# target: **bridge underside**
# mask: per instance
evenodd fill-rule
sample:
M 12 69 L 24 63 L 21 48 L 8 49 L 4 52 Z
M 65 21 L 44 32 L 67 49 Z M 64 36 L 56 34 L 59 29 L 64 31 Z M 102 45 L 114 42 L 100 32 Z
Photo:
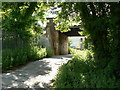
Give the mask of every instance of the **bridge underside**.
M 60 31 L 56 30 L 55 29 L 55 24 L 53 23 L 53 19 L 49 19 L 49 23 L 47 24 L 46 33 L 47 36 L 50 42 L 52 50 L 53 50 L 54 55 L 64 55 L 68 54 L 68 36 L 82 36 L 77 32 L 81 31 L 83 30 L 80 30 L 78 26 L 73 27 L 69 28 L 72 30 L 70 31 L 61 33 Z
M 70 28 L 70 31 L 61 33 L 64 34 L 67 36 L 82 36 L 78 33 L 81 31 L 83 31 L 79 29 L 79 26 L 74 26 Z

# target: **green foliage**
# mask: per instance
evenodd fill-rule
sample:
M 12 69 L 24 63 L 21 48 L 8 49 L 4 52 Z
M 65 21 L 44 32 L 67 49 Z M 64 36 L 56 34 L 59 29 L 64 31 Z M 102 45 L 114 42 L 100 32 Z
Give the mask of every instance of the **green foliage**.
M 70 31 L 70 27 L 74 26 L 74 23 L 80 23 L 81 21 L 80 22 L 80 17 L 77 15 L 80 13 L 75 13 L 75 12 L 72 7 L 73 6 L 73 2 L 68 2 L 70 3 L 54 3 L 54 6 L 58 6 L 57 7 L 62 9 L 57 13 L 57 15 L 54 20 L 54 21 L 56 25 L 55 28 L 56 26 L 56 30 L 60 30 L 61 32 L 65 32 Z M 76 18 L 73 18 L 74 17 Z
M 29 60 L 35 60 L 40 59 L 44 57 L 46 57 L 47 54 L 46 49 L 47 48 L 41 48 L 41 49 L 37 47 L 31 47 L 28 54 L 29 58 Z
M 88 50 L 79 50 L 71 48 L 69 48 L 70 54 L 74 54 L 73 58 L 74 60 L 74 58 L 80 60 L 78 59 L 82 59 L 81 58 L 85 60 L 89 59 L 89 60 L 93 59 L 93 57 L 94 53 L 92 51 Z
M 46 39 L 46 36 L 42 35 L 35 38 L 38 40 L 34 40 L 37 41 L 36 44 L 38 46 L 44 48 L 46 48 L 47 53 L 47 57 L 49 57 L 53 55 L 53 52 L 49 41 L 47 37 Z M 37 38 L 38 38 L 39 39 L 37 39 Z
M 93 59 L 91 59 L 91 57 L 93 58 L 90 52 L 88 52 L 87 50 L 85 58 L 86 57 L 87 57 L 86 59 L 80 54 L 78 54 L 74 55 L 74 57 L 65 64 L 62 66 L 60 68 L 54 83 L 53 87 L 58 88 L 120 88 L 120 84 L 119 80 L 115 79 L 117 78 L 111 74 L 112 69 L 111 68 L 110 66 L 109 66 L 104 69 L 97 69 L 96 67 Z M 84 51 L 83 53 L 85 53 Z
M 54 21 L 56 24 L 55 28 L 57 29 L 55 30 L 61 30 L 61 32 L 65 32 L 70 31 L 70 26 L 74 26 L 69 24 L 71 23 L 70 22 L 72 21 L 60 18 L 55 18 Z
M 62 9 L 61 10 L 58 14 L 58 17 L 56 18 L 56 22 L 61 23 L 56 26 L 59 30 L 68 31 L 69 24 L 71 20 L 74 21 L 79 22 L 79 23 L 83 29 L 82 28 L 83 32 L 82 34 L 86 36 L 86 42 L 84 43 L 89 43 L 89 45 L 85 44 L 88 49 L 92 50 L 93 53 L 89 52 L 86 53 L 83 51 L 84 54 L 81 54 L 82 52 L 69 48 L 70 53 L 76 54 L 75 55 L 72 60 L 68 61 L 69 62 L 61 67 L 54 83 L 54 87 L 57 88 L 117 88 L 115 87 L 120 88 L 120 81 L 119 83 L 120 77 L 120 61 L 119 63 L 120 57 L 120 23 L 119 25 L 120 21 L 119 15 L 120 11 L 120 2 L 115 2 L 113 3 L 107 2 L 63 2 L 61 3 L 54 4 Z M 80 23 L 81 19 L 83 21 Z
M 68 50 L 70 54 L 75 54 L 76 49 L 75 49 L 68 47 Z
M 8 31 L 16 33 L 18 36 L 19 37 L 23 39 L 21 40 L 27 41 L 25 42 L 29 41 L 30 37 L 34 36 L 35 35 L 42 34 L 43 32 L 42 28 L 37 23 L 38 20 L 42 21 L 45 20 L 44 15 L 45 11 L 47 10 L 46 3 L 32 2 L 33 3 L 29 2 L 3 2 L 2 5 L 2 25 L 3 31 Z
M 45 13 L 48 9 L 48 6 L 46 6 L 46 3 L 38 2 L 3 2 L 2 5 L 2 30 L 7 33 L 4 34 L 3 39 L 5 43 L 3 46 L 8 46 L 4 48 L 3 47 L 3 52 L 2 50 L 3 55 L 2 59 L 3 71 L 14 68 L 27 63 L 27 62 L 43 58 L 44 56 L 45 58 L 47 54 L 46 50 L 47 52 L 46 48 L 40 48 L 36 47 L 36 42 L 33 42 L 32 39 L 37 37 L 39 35 L 43 34 L 43 30 L 41 26 L 39 25 L 38 25 L 37 21 L 41 21 L 41 22 L 45 21 L 45 16 L 44 18 Z M 14 49 L 10 47 L 9 46 L 11 45 L 13 44 Z M 13 33 L 13 35 L 10 34 Z M 8 32 L 8 36 L 7 34 Z M 14 42 L 15 41 L 17 42 Z M 14 47 L 15 46 L 17 47 Z
M 62 20 L 64 25 L 62 25 L 60 26 L 64 26 L 65 24 L 64 23 L 67 23 L 66 25 L 68 26 L 68 24 L 67 22 L 70 21 L 71 16 L 72 18 L 74 17 L 73 21 L 79 22 L 80 26 L 81 24 L 81 28 L 83 31 L 83 33 L 86 37 L 86 43 L 88 43 L 89 41 L 89 45 L 86 45 L 87 48 L 90 49 L 94 52 L 94 59 L 96 63 L 97 68 L 106 68 L 112 61 L 112 66 L 114 66 L 115 73 L 116 73 L 115 75 L 118 79 L 120 76 L 120 74 L 117 73 L 120 71 L 120 66 L 119 68 L 120 62 L 119 63 L 120 57 L 119 58 L 120 53 L 120 20 L 119 16 L 120 10 L 120 2 L 116 2 L 112 3 L 108 2 L 71 2 L 63 2 L 61 3 L 55 4 L 62 9 L 61 10 L 58 14 L 58 17 L 56 17 L 61 19 L 61 24 L 62 24 Z M 67 21 L 65 22 L 65 18 Z M 89 47 L 90 45 L 90 48 Z
M 2 68 L 3 72 L 7 70 L 9 70 L 22 65 L 26 64 L 26 63 L 31 61 L 40 59 L 46 57 L 47 53 L 46 54 L 46 49 L 45 48 L 41 48 L 41 49 L 37 47 L 26 47 L 24 48 L 15 48 L 14 50 L 12 49 L 6 49 L 2 51 Z
M 51 48 L 46 48 L 47 56 L 45 57 L 49 57 L 53 56 L 53 52 Z

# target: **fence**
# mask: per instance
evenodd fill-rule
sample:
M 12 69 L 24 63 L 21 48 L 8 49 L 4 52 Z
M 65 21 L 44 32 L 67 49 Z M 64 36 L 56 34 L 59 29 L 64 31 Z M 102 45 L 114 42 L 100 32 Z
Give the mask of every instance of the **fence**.
M 26 47 L 28 43 L 27 43 L 23 40 L 20 38 L 18 34 L 12 32 L 2 31 L 2 40 L 1 38 L 2 42 L 2 50 L 7 49 L 14 49 L 20 47 Z M 30 44 L 33 44 L 31 45 L 41 47 L 45 48 L 45 47 L 49 49 L 50 48 L 51 48 L 48 38 L 45 37 L 47 36 L 41 35 L 43 36 L 39 35 L 41 36 L 34 37 L 30 39 Z
M 19 47 L 24 47 L 25 45 L 24 41 L 20 38 L 18 34 L 12 32 L 2 31 L 2 49 L 13 49 Z

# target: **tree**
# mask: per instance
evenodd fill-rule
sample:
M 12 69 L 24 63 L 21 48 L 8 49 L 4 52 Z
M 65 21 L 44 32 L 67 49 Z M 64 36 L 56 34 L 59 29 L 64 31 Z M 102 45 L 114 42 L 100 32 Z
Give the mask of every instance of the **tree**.
M 97 68 L 104 68 L 111 65 L 114 66 L 111 68 L 117 68 L 112 70 L 115 70 L 115 72 L 119 72 L 120 71 L 119 64 L 120 47 L 120 40 L 119 42 L 120 36 L 120 28 L 119 21 L 120 21 L 119 17 L 120 9 L 119 11 L 120 5 L 120 4 L 118 1 L 117 3 L 101 2 L 68 2 L 64 3 L 58 3 L 57 6 L 60 7 L 61 7 L 61 11 L 58 16 L 57 18 L 65 19 L 70 20 L 69 17 L 72 17 L 72 20 L 79 22 L 82 20 L 81 26 L 82 24 L 84 27 L 84 32 L 89 36 L 91 43 L 92 41 L 94 56 Z M 65 21 L 64 19 L 63 26 L 64 26 Z M 72 16 L 74 13 L 74 17 Z M 62 25 L 62 22 L 61 23 Z
M 41 3 L 33 2 L 35 3 L 27 2 L 3 2 L 2 5 L 2 10 L 4 13 L 2 17 L 2 21 L 3 25 L 2 24 L 3 31 L 7 31 L 16 33 L 18 35 L 15 37 L 19 37 L 26 41 L 30 41 L 28 39 L 34 35 L 39 34 L 37 33 L 41 34 L 42 33 L 42 29 L 40 27 L 37 23 L 38 19 L 39 20 L 43 21 L 45 19 L 44 16 L 44 12 L 47 10 L 46 3 Z

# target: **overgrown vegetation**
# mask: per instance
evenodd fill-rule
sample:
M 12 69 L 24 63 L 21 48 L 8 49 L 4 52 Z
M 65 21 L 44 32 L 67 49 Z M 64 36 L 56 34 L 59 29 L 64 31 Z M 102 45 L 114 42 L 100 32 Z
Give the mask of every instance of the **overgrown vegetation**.
M 25 64 L 31 61 L 37 60 L 42 58 L 45 57 L 46 57 L 47 53 L 45 48 L 41 48 L 41 49 L 37 47 L 26 47 L 24 48 L 20 48 L 10 49 L 6 49 L 2 51 L 2 71 L 4 72 L 11 69 L 15 69 L 17 67 Z
M 94 2 L 63 2 L 61 3 L 51 3 L 50 5 L 56 8 L 61 8 L 61 11 L 58 12 L 58 16 L 55 18 L 56 28 L 64 32 L 68 31 L 69 30 L 69 26 L 72 26 L 72 23 L 75 22 L 79 23 L 83 32 L 82 34 L 86 36 L 86 40 L 90 43 L 90 48 L 89 48 L 91 51 L 81 51 L 76 54 L 74 53 L 74 49 L 70 51 L 75 54 L 75 56 L 66 64 L 61 67 L 53 87 L 60 88 L 62 87 L 67 88 L 76 88 L 80 87 L 91 88 L 91 87 L 96 88 L 113 88 L 118 87 L 119 89 L 120 83 L 120 60 L 120 25 L 120 20 L 119 16 L 120 10 L 120 2 L 116 2 L 112 3 L 108 2 L 100 2 L 102 3 Z M 46 11 L 49 6 L 49 4 L 48 3 L 44 3 L 34 2 L 35 3 L 27 2 L 22 2 L 18 3 L 16 2 L 8 3 L 7 2 L 2 4 L 2 22 L 3 26 L 2 27 L 3 31 L 11 32 L 15 33 L 14 37 L 10 36 L 4 38 L 2 39 L 13 38 L 17 39 L 18 38 L 22 39 L 23 43 L 25 43 L 29 46 L 33 45 L 32 47 L 16 48 L 15 47 L 15 50 L 6 49 L 8 50 L 3 50 L 3 70 L 6 70 L 15 66 L 20 65 L 25 63 L 29 60 L 34 60 L 40 58 L 41 58 L 46 55 L 45 50 L 45 49 L 40 49 L 36 47 L 34 47 L 34 44 L 31 44 L 31 38 L 32 38 L 37 35 L 41 35 L 43 32 L 42 28 L 35 22 L 39 20 L 43 21 L 45 20 L 44 16 L 44 12 Z M 84 56 L 79 54 L 83 52 Z M 43 50 L 43 53 L 39 51 Z M 92 56 L 90 53 L 92 52 Z
M 53 56 L 53 52 L 49 41 L 48 38 L 47 38 L 44 36 L 39 36 L 37 40 L 36 39 L 37 43 L 36 41 L 36 46 L 43 47 L 41 48 L 46 48 L 47 56 L 48 57 Z
M 71 61 L 70 59 L 67 63 L 60 67 L 59 71 L 56 78 L 53 86 L 55 87 L 53 88 L 120 88 L 120 83 L 118 79 L 117 81 L 117 78 L 111 73 L 112 69 L 112 67 L 110 66 L 105 67 L 107 68 L 102 69 L 102 68 L 100 69 L 96 68 L 93 56 L 91 52 L 87 50 L 88 51 L 79 51 L 79 53 L 76 53 L 73 57 Z
M 118 2 L 115 3 L 103 2 L 67 2 L 65 3 L 58 3 L 56 4 L 57 6 L 62 8 L 57 17 L 64 19 L 68 21 L 68 19 L 79 23 L 81 26 L 82 31 L 83 29 L 83 35 L 85 35 L 87 40 L 91 43 L 92 49 L 94 53 L 94 57 L 96 61 L 96 65 L 98 62 L 98 68 L 105 68 L 110 61 L 113 60 L 119 63 L 119 51 L 120 51 L 119 47 L 120 25 L 118 24 L 120 19 L 119 18 L 118 14 L 119 16 L 120 9 L 119 11 L 120 3 Z M 62 28 L 65 28 L 69 22 L 66 22 L 67 24 L 65 24 L 64 23 L 65 21 L 62 23 L 62 20 L 61 23 L 62 24 L 64 24 L 64 25 L 61 25 L 57 24 L 57 28 L 58 26 L 60 30 L 60 25 L 64 27 L 61 27 L 61 30 L 63 30 Z M 119 67 L 118 68 L 116 64 L 116 69 L 120 68 Z M 72 18 L 73 17 L 75 18 Z M 67 29 L 66 30 L 67 32 Z
M 66 87 L 74 87 L 93 87 L 97 88 L 102 87 L 100 88 L 119 87 L 120 85 L 119 86 L 120 74 L 120 61 L 119 63 L 120 57 L 119 58 L 120 52 L 120 23 L 119 25 L 120 21 L 119 15 L 120 11 L 120 2 L 111 3 L 109 2 L 67 2 L 65 3 L 57 3 L 57 6 L 62 8 L 58 15 L 58 17 L 63 19 L 67 19 L 67 21 L 72 20 L 78 22 L 81 26 L 81 28 L 79 28 L 83 30 L 82 36 L 83 35 L 87 36 L 86 37 L 87 43 L 89 42 L 90 46 L 89 48 L 93 53 L 93 61 L 90 59 L 88 59 L 85 63 L 84 65 L 84 60 L 80 58 L 79 59 L 75 58 L 68 63 L 68 65 L 64 65 L 60 70 L 60 75 L 58 75 L 58 77 L 56 81 L 56 87 Z M 70 68 L 74 68 L 75 66 L 75 71 L 79 66 L 78 73 L 79 75 L 75 74 L 76 72 L 75 73 L 69 72 L 68 66 Z M 63 30 L 61 29 L 68 27 L 65 25 L 69 24 L 69 22 L 66 22 L 67 24 L 64 24 L 65 22 L 62 23 L 62 22 L 60 23 L 64 25 L 56 26 L 60 28 L 60 26 L 64 26 L 60 29 Z M 84 74 L 84 70 L 82 70 L 83 72 L 81 73 L 82 66 L 85 70 L 86 71 L 87 69 L 87 74 L 86 74 L 82 76 L 86 78 L 84 79 L 83 79 L 81 75 Z M 88 67 L 87 61 L 95 64 L 92 66 Z M 74 64 L 74 62 L 78 62 L 80 64 Z M 77 80 L 80 81 L 80 85 L 79 82 L 77 85 Z M 68 18 L 70 17 L 75 17 L 73 18 Z M 67 78 L 68 79 L 70 80 L 67 81 Z M 73 83 L 71 84 L 67 84 L 69 83 Z M 67 83 L 66 85 L 63 84 Z M 86 44 L 85 48 L 87 46 Z M 64 75 L 62 74 L 63 72 L 64 74 Z M 66 79 L 67 82 L 65 82 Z M 82 64 L 83 66 L 80 65 Z M 74 77 L 71 76 L 73 75 Z
M 3 2 L 2 5 L 2 34 L 3 32 L 2 41 L 2 47 L 3 45 L 2 52 L 2 71 L 4 72 L 8 70 L 13 69 L 20 66 L 25 64 L 31 61 L 37 60 L 47 56 L 51 56 L 52 55 L 49 47 L 48 46 L 46 49 L 45 44 L 43 48 L 41 43 L 39 46 L 37 42 L 38 42 L 37 37 L 41 37 L 43 33 L 43 29 L 37 22 L 37 21 L 41 21 L 41 22 L 45 21 L 45 17 L 44 16 L 46 10 L 47 12 L 47 8 L 46 3 L 32 2 Z M 43 41 L 45 42 L 44 39 Z M 42 39 L 41 40 L 42 42 Z

